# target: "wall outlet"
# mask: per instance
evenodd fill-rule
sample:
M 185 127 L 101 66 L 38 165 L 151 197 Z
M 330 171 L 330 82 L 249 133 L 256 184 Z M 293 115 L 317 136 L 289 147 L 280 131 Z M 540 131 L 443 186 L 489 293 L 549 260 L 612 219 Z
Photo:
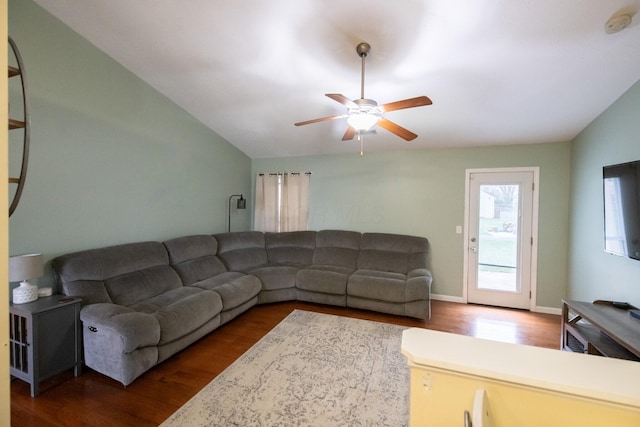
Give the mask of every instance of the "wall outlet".
M 462 227 L 461 225 L 457 225 L 456 228 L 456 234 L 462 234 Z

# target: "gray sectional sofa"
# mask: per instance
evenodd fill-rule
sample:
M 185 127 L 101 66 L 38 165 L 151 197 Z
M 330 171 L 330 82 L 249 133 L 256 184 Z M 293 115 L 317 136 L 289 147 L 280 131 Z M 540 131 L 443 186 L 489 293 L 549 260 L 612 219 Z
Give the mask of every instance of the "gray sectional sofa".
M 83 251 L 57 257 L 51 262 L 60 293 L 83 298 L 82 310 L 84 361 L 87 366 L 127 385 L 149 369 L 257 304 L 296 300 L 370 310 L 423 319 L 430 318 L 430 287 L 432 278 L 427 266 L 428 242 L 426 238 L 402 235 L 331 230 L 276 233 L 248 232 L 185 236 L 162 242 L 139 242 Z

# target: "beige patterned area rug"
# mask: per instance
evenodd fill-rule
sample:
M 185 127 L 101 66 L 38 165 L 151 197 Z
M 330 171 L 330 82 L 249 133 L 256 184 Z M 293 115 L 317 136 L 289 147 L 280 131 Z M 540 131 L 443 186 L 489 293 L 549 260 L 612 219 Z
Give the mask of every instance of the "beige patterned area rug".
M 407 426 L 409 411 L 409 371 L 406 359 L 400 352 L 403 327 L 389 324 L 297 310 L 285 319 L 163 423 L 163 426 Z

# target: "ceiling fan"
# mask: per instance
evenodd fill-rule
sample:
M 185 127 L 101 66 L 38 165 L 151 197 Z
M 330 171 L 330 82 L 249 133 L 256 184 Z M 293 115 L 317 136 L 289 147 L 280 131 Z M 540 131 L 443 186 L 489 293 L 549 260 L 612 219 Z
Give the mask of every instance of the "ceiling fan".
M 392 111 L 423 106 L 431 105 L 432 101 L 426 95 L 379 105 L 375 100 L 364 98 L 365 59 L 371 48 L 367 42 L 361 42 L 356 47 L 356 51 L 362 60 L 361 83 L 361 95 L 360 99 L 351 100 L 342 94 L 326 94 L 326 96 L 342 104 L 348 108 L 348 113 L 294 123 L 296 126 L 300 126 L 325 121 L 346 118 L 349 125 L 342 139 L 344 141 L 353 139 L 357 135 L 360 140 L 362 133 L 370 130 L 377 125 L 409 142 L 416 138 L 416 134 L 390 121 L 384 117 L 384 113 Z

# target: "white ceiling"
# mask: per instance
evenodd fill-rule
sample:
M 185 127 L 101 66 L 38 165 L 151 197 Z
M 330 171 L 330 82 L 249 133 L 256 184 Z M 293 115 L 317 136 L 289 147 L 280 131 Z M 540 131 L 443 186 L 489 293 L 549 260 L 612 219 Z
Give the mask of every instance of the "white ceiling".
M 434 105 L 386 113 L 387 118 L 419 135 L 411 144 L 384 130 L 365 138 L 365 151 L 570 141 L 640 78 L 640 17 L 636 15 L 630 27 L 618 34 L 605 34 L 605 23 L 611 16 L 640 11 L 640 0 L 270 0 L 34 0 L 44 8 L 252 158 L 359 152 L 357 141 L 340 142 L 347 125 L 345 119 L 296 127 L 292 123 L 346 112 L 346 108 L 323 95 L 338 92 L 352 99 L 360 98 L 360 60 L 354 47 L 363 40 L 373 46 L 366 62 L 365 97 L 384 103 L 427 94 Z

